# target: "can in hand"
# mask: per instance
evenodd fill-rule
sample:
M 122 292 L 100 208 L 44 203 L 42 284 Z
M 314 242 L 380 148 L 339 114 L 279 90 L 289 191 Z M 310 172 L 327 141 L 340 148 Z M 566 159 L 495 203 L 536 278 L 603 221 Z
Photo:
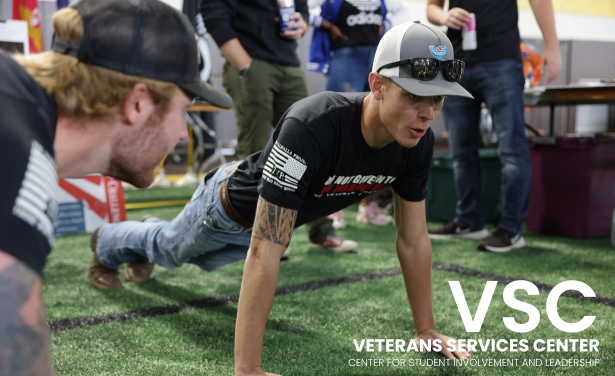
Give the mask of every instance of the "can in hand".
M 476 29 L 476 17 L 474 13 L 469 13 L 469 21 L 466 26 L 462 27 L 462 50 L 476 50 L 477 46 Z
M 290 15 L 294 14 L 296 11 L 294 0 L 277 0 L 278 6 L 280 25 L 280 31 L 283 32 L 289 30 L 295 30 L 292 28 L 288 27 L 288 25 L 291 21 L 290 19 Z

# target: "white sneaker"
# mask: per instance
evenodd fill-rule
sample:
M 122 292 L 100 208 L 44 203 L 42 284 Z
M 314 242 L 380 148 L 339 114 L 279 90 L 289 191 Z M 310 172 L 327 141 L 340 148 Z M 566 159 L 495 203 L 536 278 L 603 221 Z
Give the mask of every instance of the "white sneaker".
M 173 187 L 173 183 L 166 177 L 163 167 L 155 177 L 153 182 L 150 187 L 151 188 L 157 187 L 162 188 Z
M 362 223 L 369 224 L 377 226 L 383 226 L 391 224 L 393 220 L 391 216 L 384 214 L 377 204 L 375 202 L 371 202 L 371 203 L 365 206 L 359 206 L 359 212 L 356 218 L 356 222 Z
M 481 240 L 486 238 L 489 236 L 489 232 L 484 228 L 480 230 L 472 231 L 470 227 L 464 227 L 454 221 L 451 221 L 441 226 L 436 228 L 428 229 L 428 235 L 430 239 L 440 239 L 463 238 Z
M 282 256 L 281 255 L 280 261 L 285 261 L 289 259 L 289 253 L 288 248 Z
M 340 211 L 330 214 L 328 217 L 333 220 L 333 227 L 335 230 L 344 229 L 346 228 L 346 223 L 344 219 L 344 214 L 343 210 L 340 210 Z
M 498 253 L 502 253 L 510 251 L 510 250 L 524 247 L 526 244 L 524 239 L 520 233 L 515 233 L 502 229 L 497 229 L 492 235 L 478 243 L 478 250 L 487 251 Z

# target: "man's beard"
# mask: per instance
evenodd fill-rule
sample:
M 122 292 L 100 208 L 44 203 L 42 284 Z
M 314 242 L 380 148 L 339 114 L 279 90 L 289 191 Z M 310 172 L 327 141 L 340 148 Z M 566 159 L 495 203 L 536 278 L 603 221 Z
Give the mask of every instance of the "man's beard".
M 128 138 L 122 139 L 114 146 L 107 175 L 129 183 L 138 188 L 146 188 L 151 185 L 154 179 L 154 173 L 155 169 L 165 155 L 167 142 L 160 114 L 154 113 L 148 120 L 147 124 L 142 131 L 135 134 Z

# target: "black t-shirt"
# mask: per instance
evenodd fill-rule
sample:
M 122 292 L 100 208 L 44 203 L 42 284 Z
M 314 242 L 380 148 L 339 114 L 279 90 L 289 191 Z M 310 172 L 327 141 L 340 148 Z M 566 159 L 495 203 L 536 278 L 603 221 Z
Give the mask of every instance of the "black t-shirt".
M 462 51 L 462 34 L 461 30 L 448 29 L 447 34 L 454 48 L 455 58 L 464 61 L 468 66 L 480 62 L 507 59 L 514 59 L 521 60 L 520 45 L 520 37 L 518 27 L 518 19 L 517 0 L 450 0 L 449 9 L 458 7 L 476 15 L 476 28 L 477 50 Z
M 254 220 L 258 194 L 275 205 L 299 211 L 296 227 L 340 210 L 389 185 L 405 200 L 418 202 L 426 198 L 426 184 L 433 152 L 434 135 L 430 128 L 414 148 L 405 148 L 394 141 L 378 151 L 372 150 L 364 139 L 361 129 L 362 102 L 367 93 L 341 93 L 325 92 L 304 99 L 291 106 L 279 123 L 264 150 L 247 157 L 234 173 L 229 184 L 229 196 L 234 207 L 241 216 L 250 221 Z
M 365 46 L 374 46 L 378 45 L 380 39 L 379 32 L 379 28 L 382 23 L 382 5 L 381 0 L 345 0 L 341 5 L 336 22 L 336 24 L 344 35 L 348 36 L 348 40 L 344 40 L 340 38 L 332 44 L 332 48 L 336 49 L 344 47 Z
M 56 105 L 54 101 L 46 92 L 24 69 L 8 55 L 0 52 L 0 161 L 0 175 L 2 179 L 0 186 L 0 250 L 15 257 L 37 272 L 41 274 L 47 256 L 51 250 L 57 213 L 57 174 L 54 160 L 53 145 L 57 120 Z

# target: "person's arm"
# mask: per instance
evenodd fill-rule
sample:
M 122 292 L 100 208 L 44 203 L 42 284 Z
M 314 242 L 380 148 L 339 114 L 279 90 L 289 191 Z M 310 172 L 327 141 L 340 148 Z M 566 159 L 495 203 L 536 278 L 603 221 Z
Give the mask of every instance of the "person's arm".
M 308 29 L 308 25 L 306 20 L 310 20 L 309 16 L 307 0 L 295 0 L 295 6 L 296 12 L 288 17 L 292 22 L 287 23 L 290 29 L 280 33 L 281 36 L 290 39 L 296 40 L 302 38 L 305 33 Z M 279 19 L 277 16 L 276 19 L 279 23 Z
M 231 24 L 231 19 L 236 16 L 239 5 L 237 0 L 209 0 L 201 2 L 201 13 L 208 32 L 214 40 L 227 60 L 239 70 L 242 70 L 251 64 L 251 58 L 237 37 L 237 35 Z
M 251 64 L 252 60 L 250 56 L 245 49 L 237 37 L 228 41 L 219 48 L 227 60 L 239 70 L 243 70 Z
M 331 42 L 334 43 L 339 39 L 348 40 L 348 37 L 344 34 L 341 31 L 338 26 L 331 22 L 323 18 L 321 23 L 320 28 L 328 32 L 330 36 Z
M 322 14 L 317 15 L 315 14 L 310 14 L 309 19 L 309 24 L 314 27 L 328 32 L 330 36 L 331 42 L 335 43 L 339 38 L 344 40 L 348 40 L 348 37 L 342 33 L 338 26 L 323 17 Z M 307 2 L 310 9 L 316 6 L 321 6 L 324 4 L 324 0 L 318 0 L 318 3 L 311 0 Z
M 554 14 L 554 12 L 551 0 L 531 0 L 530 3 L 537 22 L 545 41 L 545 49 L 542 55 L 543 64 L 548 66 L 548 73 L 546 79 L 546 83 L 550 83 L 558 77 L 562 70 L 562 59 L 560 51 L 559 40 L 556 33 Z
M 469 12 L 461 8 L 456 7 L 446 11 L 443 10 L 444 0 L 428 0 L 427 15 L 429 22 L 439 26 L 446 26 L 452 29 L 459 30 L 465 26 L 469 21 Z
M 308 28 L 307 22 L 303 19 L 302 13 L 296 12 L 289 16 L 289 20 L 294 21 L 287 24 L 290 29 L 280 33 L 280 35 L 286 38 L 295 40 L 300 39 L 304 35 Z
M 438 339 L 442 340 L 442 355 L 452 360 L 457 358 L 466 359 L 470 356 L 466 350 L 450 352 L 447 348 L 447 342 L 452 338 L 437 333 L 432 306 L 431 272 L 432 268 L 432 250 L 426 227 L 425 204 L 424 200 L 419 202 L 404 201 L 394 190 L 395 220 L 397 229 L 396 246 L 408 297 L 411 307 L 417 335 L 417 339 L 431 340 Z
M 317 13 L 309 12 L 309 15 L 308 20 L 309 20 L 308 24 L 316 28 L 320 28 L 322 23 L 322 21 L 324 18 L 322 15 L 322 5 L 324 4 L 325 0 L 308 0 L 307 5 L 308 9 L 313 9 L 317 7 L 321 7 L 318 14 Z
M 0 251 L 0 376 L 30 375 L 34 376 L 53 375 L 53 371 L 49 354 L 48 337 L 48 330 L 42 298 L 42 288 L 41 277 L 27 266 L 10 255 Z
M 274 375 L 261 371 L 261 356 L 263 337 L 267 320 L 273 301 L 278 279 L 280 258 L 290 243 L 298 211 L 276 206 L 259 196 L 250 246 L 245 263 L 237 316 L 235 338 L 235 375 Z

